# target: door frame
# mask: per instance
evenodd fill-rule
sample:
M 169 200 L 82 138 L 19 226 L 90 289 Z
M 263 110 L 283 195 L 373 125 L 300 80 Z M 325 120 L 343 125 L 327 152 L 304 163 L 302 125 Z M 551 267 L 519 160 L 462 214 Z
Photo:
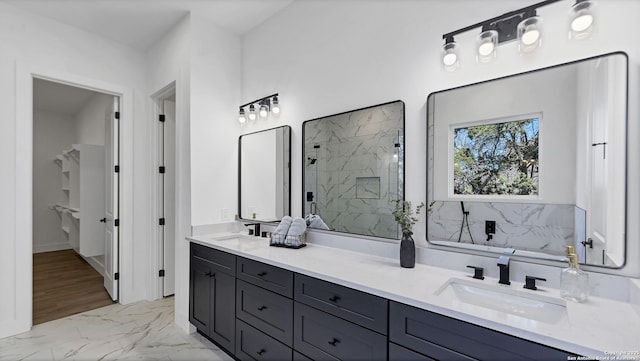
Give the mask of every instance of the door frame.
M 33 236 L 32 232 L 33 220 L 32 192 L 33 174 L 33 79 L 37 78 L 76 87 L 95 91 L 119 97 L 121 113 L 120 126 L 120 210 L 119 219 L 132 220 L 133 211 L 133 91 L 128 87 L 85 77 L 31 64 L 16 63 L 16 108 L 15 129 L 16 133 L 15 176 L 15 197 L 16 202 L 15 225 L 16 234 L 15 245 L 16 272 L 15 277 L 16 286 L 15 301 L 16 324 L 13 328 L 19 332 L 28 331 L 32 325 L 32 297 L 33 289 L 32 285 L 33 275 L 32 264 Z M 133 223 L 124 221 L 119 227 L 120 285 L 119 303 L 128 304 L 133 294 Z
M 177 81 L 173 80 L 155 92 L 150 95 L 151 105 L 150 119 L 151 123 L 151 132 L 152 136 L 149 145 L 152 150 L 152 163 L 154 166 L 154 175 L 152 178 L 151 196 L 154 212 L 158 211 L 160 206 L 160 202 L 158 190 L 160 186 L 157 170 L 159 165 L 160 149 L 157 135 L 160 130 L 158 118 L 160 114 L 163 114 L 163 101 L 173 93 L 176 98 L 176 110 L 175 119 L 176 127 L 174 134 L 176 145 L 174 157 L 175 166 L 173 173 L 176 178 L 174 185 L 176 189 L 174 197 L 178 199 L 177 182 L 178 157 L 177 136 L 179 119 L 178 108 L 178 98 Z M 153 243 L 151 241 L 150 254 L 155 255 L 150 262 L 154 271 L 150 273 L 153 278 L 149 284 L 153 285 L 153 289 L 152 294 L 159 299 L 164 297 L 163 292 L 163 278 L 159 277 L 158 272 L 162 267 L 164 260 L 163 248 L 161 244 L 162 240 L 162 227 L 158 225 L 156 213 L 155 212 L 150 233 L 153 237 Z M 176 216 L 174 220 L 174 242 L 177 243 L 180 235 L 178 224 L 178 217 Z M 174 260 L 174 281 L 175 281 L 176 265 Z M 176 254 L 174 248 L 174 259 Z

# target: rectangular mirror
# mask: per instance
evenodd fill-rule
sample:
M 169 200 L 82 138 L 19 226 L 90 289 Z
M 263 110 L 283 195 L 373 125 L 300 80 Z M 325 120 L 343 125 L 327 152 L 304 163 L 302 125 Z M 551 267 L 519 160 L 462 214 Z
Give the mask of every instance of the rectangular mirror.
M 404 199 L 404 104 L 401 100 L 307 121 L 303 123 L 303 212 L 310 228 L 391 239 L 399 239 L 401 235 L 392 213 L 395 199 Z
M 290 125 L 243 135 L 239 137 L 239 180 L 238 213 L 241 219 L 267 222 L 278 221 L 285 215 L 290 215 L 290 193 L 291 129 Z
M 428 201 L 427 240 L 433 244 L 500 253 L 506 248 L 514 248 L 517 255 L 559 260 L 565 256 L 565 246 L 574 246 L 582 264 L 618 268 L 624 266 L 626 247 L 626 151 L 628 59 L 625 53 L 614 53 L 434 93 L 428 96 L 427 156 L 428 162 L 427 193 Z

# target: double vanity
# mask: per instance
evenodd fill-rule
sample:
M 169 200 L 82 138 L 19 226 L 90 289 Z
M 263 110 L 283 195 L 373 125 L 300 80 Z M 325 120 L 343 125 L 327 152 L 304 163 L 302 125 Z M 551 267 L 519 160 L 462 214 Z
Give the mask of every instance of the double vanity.
M 400 268 L 396 259 L 376 256 L 313 244 L 299 250 L 270 247 L 268 239 L 240 234 L 222 233 L 191 237 L 190 303 L 190 321 L 204 334 L 237 358 L 261 360 L 356 359 L 397 360 L 462 359 L 473 360 L 565 360 L 580 356 L 604 358 L 608 352 L 634 351 L 639 348 L 640 316 L 628 303 L 593 297 L 586 304 L 564 301 L 557 290 L 541 286 L 536 290 L 525 289 L 522 282 L 513 279 L 510 285 L 500 285 L 496 278 L 474 279 L 463 264 L 458 271 L 418 264 L 414 269 Z
M 628 118 L 628 59 L 625 53 L 612 53 L 433 93 L 426 101 L 426 177 L 405 179 L 405 106 L 400 100 L 310 120 L 302 123 L 301 200 L 300 214 L 291 210 L 292 129 L 289 125 L 242 135 L 239 140 L 239 220 L 253 226 L 253 237 L 241 232 L 190 236 L 190 323 L 237 360 L 526 360 L 569 360 L 573 359 L 640 360 L 640 247 L 637 237 L 640 227 L 636 222 L 638 191 L 626 185 L 638 184 L 636 145 L 625 140 L 640 131 Z M 426 199 L 405 199 L 426 205 L 419 219 L 424 229 L 415 233 L 419 257 L 415 268 L 400 268 L 398 260 L 398 241 L 402 236 L 392 211 L 395 201 L 404 199 L 407 185 L 413 195 L 426 186 Z M 285 214 L 319 220 L 305 248 L 297 250 L 269 247 L 268 232 Z M 572 260 L 591 275 L 591 284 L 580 289 L 581 295 L 593 291 L 587 302 L 579 303 L 561 298 L 560 270 L 568 266 L 565 249 L 575 250 Z

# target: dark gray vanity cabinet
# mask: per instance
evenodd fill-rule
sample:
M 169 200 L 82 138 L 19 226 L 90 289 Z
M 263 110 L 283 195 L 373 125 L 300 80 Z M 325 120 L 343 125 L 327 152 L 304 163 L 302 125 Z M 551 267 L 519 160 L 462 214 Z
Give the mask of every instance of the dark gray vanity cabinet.
M 191 243 L 190 250 L 190 296 L 189 321 L 201 332 L 216 342 L 225 349 L 232 351 L 235 347 L 235 268 L 236 256 L 196 244 Z
M 436 359 L 442 360 L 566 360 L 571 356 L 576 356 L 563 351 L 552 348 L 445 316 L 399 303 L 390 301 L 389 314 L 389 342 L 402 346 L 401 348 L 393 347 L 393 351 L 397 354 L 404 354 L 408 351 L 422 355 L 424 360 Z
M 387 360 L 387 319 L 388 301 L 383 298 L 303 275 L 295 274 L 294 333 L 294 349 L 307 357 L 317 360 Z
M 572 354 L 503 333 L 343 286 L 196 244 L 191 242 L 189 320 L 197 329 L 239 360 L 393 360 L 567 360 Z
M 241 360 L 292 360 L 293 352 L 291 348 L 293 344 L 293 272 L 252 260 L 237 257 L 236 322 L 236 345 L 235 356 Z

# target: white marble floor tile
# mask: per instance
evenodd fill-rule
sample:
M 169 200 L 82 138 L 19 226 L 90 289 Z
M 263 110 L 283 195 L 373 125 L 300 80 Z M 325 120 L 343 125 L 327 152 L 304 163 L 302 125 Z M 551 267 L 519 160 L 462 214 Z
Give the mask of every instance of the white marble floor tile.
M 196 361 L 201 360 L 225 361 L 233 359 L 199 334 L 187 334 L 174 325 L 174 303 L 171 297 L 151 302 L 140 302 L 125 306 L 116 304 L 34 326 L 29 332 L 0 340 L 0 361 L 27 360 L 31 361 L 52 360 L 104 360 L 162 360 L 167 361 L 190 360 Z

